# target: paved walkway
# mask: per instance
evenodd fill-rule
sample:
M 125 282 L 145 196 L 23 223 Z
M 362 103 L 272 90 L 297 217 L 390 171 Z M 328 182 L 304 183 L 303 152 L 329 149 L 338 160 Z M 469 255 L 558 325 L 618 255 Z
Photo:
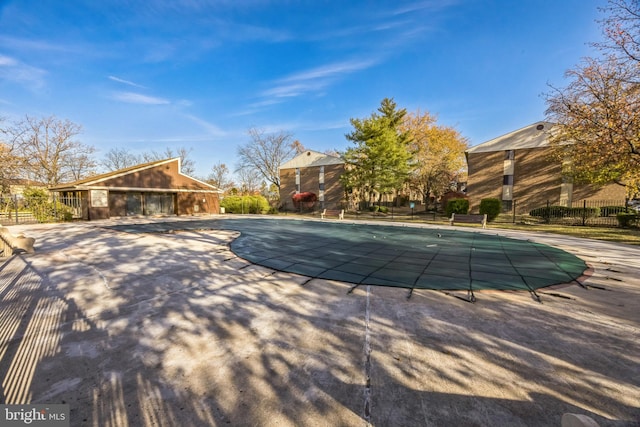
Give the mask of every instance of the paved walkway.
M 494 230 L 472 231 L 544 243 L 574 253 L 593 268 L 583 287 L 577 285 L 540 289 L 541 304 L 527 292 L 477 292 L 474 305 L 438 291 L 415 289 L 410 299 L 402 289 L 364 285 L 349 293 L 352 284 L 282 272 L 247 262 L 229 250 L 237 231 L 196 229 L 156 234 L 122 232 L 104 227 L 141 220 L 116 221 L 11 227 L 36 238 L 37 253 L 0 261 L 0 377 L 3 402 L 69 403 L 73 425 L 173 425 L 188 426 L 219 425 L 376 425 L 559 425 L 563 412 L 591 415 L 602 426 L 636 426 L 640 416 L 640 327 L 640 248 L 561 236 L 529 234 Z M 171 218 L 183 222 L 191 218 Z

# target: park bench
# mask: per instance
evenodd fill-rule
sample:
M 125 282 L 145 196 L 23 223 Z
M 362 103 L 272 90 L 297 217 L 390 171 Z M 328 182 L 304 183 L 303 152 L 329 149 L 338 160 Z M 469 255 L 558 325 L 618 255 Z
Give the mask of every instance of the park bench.
M 482 228 L 486 228 L 487 218 L 487 214 L 459 214 L 453 213 L 449 220 L 452 227 L 456 222 L 461 223 L 477 223 L 482 224 Z
M 35 251 L 33 246 L 35 242 L 35 239 L 31 237 L 26 237 L 22 234 L 18 234 L 17 236 L 13 236 L 6 227 L 0 227 L 0 256 L 4 257 L 8 257 L 12 255 L 17 251 L 23 251 L 29 253 L 34 253 Z
M 344 218 L 344 210 L 338 210 L 324 209 L 321 214 L 321 219 L 325 219 L 325 216 L 337 216 L 339 220 L 343 220 Z

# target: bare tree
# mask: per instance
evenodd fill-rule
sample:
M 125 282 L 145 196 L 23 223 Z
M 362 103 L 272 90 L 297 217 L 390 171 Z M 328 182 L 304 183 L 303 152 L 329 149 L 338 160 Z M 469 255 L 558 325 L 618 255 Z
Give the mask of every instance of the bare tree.
M 127 168 L 142 163 L 141 157 L 134 154 L 125 148 L 113 148 L 106 153 L 101 163 L 104 168 L 108 171 L 114 171 Z
M 211 184 L 217 187 L 221 190 L 226 191 L 232 187 L 233 183 L 230 177 L 230 171 L 228 167 L 223 163 L 219 162 L 213 165 L 212 170 L 207 181 Z
M 180 159 L 181 168 L 180 172 L 187 175 L 193 175 L 195 172 L 195 162 L 188 157 L 193 149 L 187 149 L 183 147 L 178 148 L 175 152 L 171 148 L 167 147 L 164 152 L 149 151 L 142 153 L 140 158 L 141 162 L 150 162 L 172 158 L 179 157 Z
M 9 129 L 15 148 L 23 160 L 22 169 L 28 178 L 50 185 L 55 185 L 65 181 L 76 179 L 94 171 L 96 165 L 91 156 L 95 150 L 92 146 L 86 145 L 74 139 L 81 131 L 81 126 L 66 119 L 61 121 L 54 116 L 42 118 L 26 116 L 24 120 L 18 122 Z M 81 169 L 76 166 L 82 164 Z
M 245 170 L 249 169 L 255 171 L 266 180 L 280 188 L 279 171 L 280 165 L 294 156 L 296 152 L 296 147 L 301 146 L 297 141 L 291 141 L 293 135 L 284 131 L 272 134 L 268 134 L 263 130 L 251 127 L 248 131 L 251 140 L 238 148 L 238 154 L 240 158 L 240 162 L 239 169 Z
M 242 195 L 249 194 L 255 194 L 260 192 L 261 185 L 262 181 L 262 177 L 255 169 L 239 166 L 236 171 L 239 181 L 240 191 Z

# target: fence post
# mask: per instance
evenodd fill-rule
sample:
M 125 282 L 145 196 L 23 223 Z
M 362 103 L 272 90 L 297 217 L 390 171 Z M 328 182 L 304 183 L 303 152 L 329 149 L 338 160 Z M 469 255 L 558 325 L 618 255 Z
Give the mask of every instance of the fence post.
M 587 208 L 586 204 L 587 204 L 586 200 L 587 199 L 583 200 L 583 204 L 582 219 L 582 226 L 584 226 L 586 225 L 587 213 L 586 208 Z
M 14 198 L 15 214 L 15 221 L 17 225 L 19 223 L 18 208 L 18 204 L 17 195 L 14 195 L 13 198 Z
M 56 193 L 54 193 L 53 196 L 53 207 L 54 217 L 54 221 L 59 221 L 57 210 Z
M 549 198 L 547 201 L 546 218 L 546 223 L 549 224 L 551 220 L 550 203 Z
M 513 200 L 512 209 L 512 224 L 515 224 L 516 222 L 516 207 L 517 201 L 515 200 Z

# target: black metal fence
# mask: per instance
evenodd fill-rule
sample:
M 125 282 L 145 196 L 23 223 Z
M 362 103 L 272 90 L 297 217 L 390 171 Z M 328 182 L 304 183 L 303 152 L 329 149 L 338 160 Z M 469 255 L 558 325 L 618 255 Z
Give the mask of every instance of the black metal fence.
M 541 204 L 519 203 L 515 199 L 494 222 L 522 222 L 590 226 L 616 227 L 620 225 L 617 214 L 637 214 L 636 208 L 629 205 L 627 200 L 579 200 L 570 202 L 566 200 L 549 200 Z
M 4 226 L 17 224 L 38 223 L 70 221 L 83 218 L 83 212 L 85 212 L 87 207 L 85 199 L 78 197 L 61 197 L 57 195 L 53 195 L 29 197 L 18 195 L 0 196 L 0 225 Z

